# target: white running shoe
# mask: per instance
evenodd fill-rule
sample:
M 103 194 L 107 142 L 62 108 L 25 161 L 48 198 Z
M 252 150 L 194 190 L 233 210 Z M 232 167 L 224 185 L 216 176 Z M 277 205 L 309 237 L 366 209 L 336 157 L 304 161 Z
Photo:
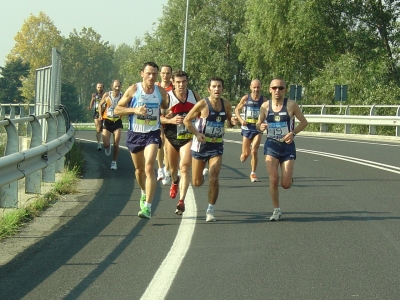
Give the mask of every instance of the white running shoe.
M 165 185 L 170 185 L 171 183 L 171 175 L 169 171 L 165 170 L 164 172 L 165 176 L 163 180 L 162 178 L 162 184 Z
M 281 219 L 282 213 L 281 215 L 281 210 L 279 209 L 274 209 L 272 216 L 270 217 L 270 221 L 278 221 Z
M 105 149 L 105 154 L 106 156 L 110 156 L 111 152 L 111 144 L 110 147 L 107 149 Z
M 209 210 L 207 210 L 206 213 L 206 222 L 215 222 L 216 220 L 216 218 L 214 216 L 214 212 Z
M 204 181 L 208 179 L 209 171 L 209 169 L 208 168 L 204 168 L 203 171 L 203 175 Z
M 116 161 L 112 161 L 111 166 L 111 170 L 117 170 L 117 165 Z
M 98 142 L 97 151 L 101 151 L 102 150 L 102 146 L 100 142 L 99 144 Z
M 159 168 L 157 174 L 157 181 L 159 181 L 163 179 L 164 179 L 165 175 L 164 174 L 163 168 Z

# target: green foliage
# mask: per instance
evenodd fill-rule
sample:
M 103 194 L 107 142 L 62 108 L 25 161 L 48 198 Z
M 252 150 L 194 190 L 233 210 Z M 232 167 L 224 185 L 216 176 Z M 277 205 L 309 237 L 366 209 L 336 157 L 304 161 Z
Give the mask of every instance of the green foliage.
M 113 62 L 114 50 L 107 42 L 101 40 L 101 35 L 97 33 L 91 28 L 83 28 L 80 34 L 74 29 L 67 39 L 64 40 L 62 51 L 63 70 L 62 75 L 63 80 L 72 83 L 76 89 L 78 93 L 79 104 L 87 107 L 91 99 L 91 95 L 94 91 L 97 83 L 102 82 L 105 86 L 105 91 L 110 86 L 112 80 L 115 75 Z
M 29 63 L 24 63 L 21 58 L 17 58 L 16 60 L 8 61 L 4 67 L 0 67 L 1 72 L 0 83 L 0 103 L 17 103 L 21 102 L 25 99 L 22 95 L 21 91 L 22 83 L 22 79 L 29 74 Z
M 78 122 L 87 122 L 89 117 L 92 118 L 92 110 L 88 114 L 87 108 L 79 103 L 79 96 L 74 85 L 70 83 L 66 82 L 62 82 L 61 91 L 61 96 L 62 104 L 66 106 L 68 110 L 68 112 L 71 122 L 75 123 Z
M 29 63 L 30 67 L 30 71 L 29 75 L 23 82 L 22 94 L 27 100 L 29 102 L 33 100 L 34 94 L 35 70 L 46 66 L 51 65 L 52 48 L 54 47 L 60 49 L 62 42 L 62 38 L 59 32 L 49 17 L 44 12 L 40 12 L 38 16 L 30 15 L 30 18 L 26 19 L 21 29 L 14 38 L 16 42 L 11 52 L 7 57 L 10 62 L 19 58 L 25 63 Z

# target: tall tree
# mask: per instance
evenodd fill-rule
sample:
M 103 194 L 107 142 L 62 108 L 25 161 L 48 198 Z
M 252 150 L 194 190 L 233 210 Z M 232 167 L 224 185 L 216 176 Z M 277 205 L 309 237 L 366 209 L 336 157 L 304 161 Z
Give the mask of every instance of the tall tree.
M 16 60 L 8 61 L 4 67 L 0 67 L 2 77 L 0 77 L 0 103 L 20 103 L 25 99 L 22 95 L 21 91 L 22 83 L 22 79 L 27 77 L 29 73 L 30 68 L 28 63 L 23 62 L 21 58 L 17 58 Z
M 68 112 L 71 122 L 85 122 L 87 113 L 86 107 L 82 106 L 84 105 L 79 104 L 79 95 L 76 89 L 72 83 L 66 82 L 63 81 L 61 87 L 61 96 L 62 102 L 67 108 Z
M 113 64 L 114 50 L 109 44 L 101 39 L 101 35 L 96 32 L 91 28 L 84 28 L 79 34 L 75 29 L 70 33 L 69 38 L 65 39 L 62 50 L 63 64 L 63 79 L 73 84 L 78 92 L 80 104 L 88 105 L 90 100 L 90 96 L 94 91 L 96 83 L 101 82 L 105 84 L 105 88 L 109 87 L 115 73 L 115 68 Z
M 60 49 L 62 42 L 62 37 L 56 27 L 48 16 L 44 12 L 40 12 L 38 16 L 30 15 L 30 17 L 26 19 L 21 29 L 14 38 L 16 43 L 7 58 L 10 61 L 20 58 L 24 62 L 29 63 L 31 69 L 28 77 L 23 82 L 22 94 L 29 102 L 34 98 L 34 93 L 35 69 L 51 65 L 52 49 L 54 47 Z

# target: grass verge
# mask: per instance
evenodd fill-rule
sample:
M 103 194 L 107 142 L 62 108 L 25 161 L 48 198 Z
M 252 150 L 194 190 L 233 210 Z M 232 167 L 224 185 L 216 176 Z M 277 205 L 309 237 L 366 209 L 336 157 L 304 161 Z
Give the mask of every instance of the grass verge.
M 5 238 L 14 235 L 19 231 L 21 227 L 25 225 L 34 218 L 38 216 L 45 210 L 51 206 L 63 195 L 77 193 L 76 184 L 81 173 L 81 169 L 83 165 L 84 161 L 82 150 L 79 144 L 75 143 L 66 158 L 66 164 L 60 180 L 54 184 L 54 188 L 45 194 L 39 196 L 28 205 L 26 207 L 22 207 L 6 213 L 0 218 L 0 241 Z

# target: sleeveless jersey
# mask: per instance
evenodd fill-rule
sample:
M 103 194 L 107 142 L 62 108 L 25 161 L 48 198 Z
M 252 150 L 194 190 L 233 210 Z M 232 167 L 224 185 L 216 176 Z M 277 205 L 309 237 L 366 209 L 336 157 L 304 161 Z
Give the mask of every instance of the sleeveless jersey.
M 200 118 L 196 119 L 195 126 L 199 132 L 204 134 L 205 136 L 206 143 L 214 144 L 215 143 L 223 143 L 224 129 L 224 123 L 227 117 L 225 111 L 224 102 L 222 98 L 220 99 L 221 103 L 221 111 L 218 112 L 214 110 L 208 98 L 204 98 L 208 106 L 209 111 L 209 115 L 205 118 Z M 194 135 L 191 149 L 197 152 L 201 152 L 201 146 L 205 144 L 198 141 L 196 136 Z
M 101 96 L 96 92 L 94 95 L 94 99 L 95 99 L 93 107 L 95 112 L 98 112 L 98 106 L 102 98 L 102 96 Z
M 284 136 L 294 129 L 295 120 L 289 116 L 287 109 L 287 103 L 288 99 L 285 97 L 282 108 L 279 112 L 274 112 L 272 109 L 272 100 L 269 101 L 268 114 L 266 120 L 268 124 L 267 131 L 267 138 L 275 139 L 276 140 L 281 141 Z
M 174 87 L 172 82 L 170 82 L 170 83 L 167 87 L 163 88 L 167 91 L 165 92 L 169 92 L 173 90 L 173 86 Z M 161 87 L 161 82 L 157 82 L 156 84 Z
M 129 115 L 129 121 L 128 130 L 135 132 L 143 133 L 147 133 L 153 131 L 159 130 L 160 126 L 160 105 L 162 101 L 162 97 L 159 90 L 157 85 L 154 86 L 154 90 L 152 94 L 146 94 L 143 90 L 141 81 L 135 85 L 137 85 L 137 90 L 131 101 L 128 105 L 128 107 L 135 108 L 141 106 L 146 105 L 147 111 L 147 115 L 139 115 L 133 114 Z
M 245 121 L 249 124 L 246 126 L 241 126 L 241 128 L 245 130 L 258 131 L 255 126 L 256 122 L 257 123 L 260 111 L 260 108 L 263 102 L 263 96 L 261 95 L 259 99 L 257 101 L 253 99 L 252 100 L 251 94 L 248 94 L 248 97 L 244 106 L 245 110 L 244 113 L 244 117 Z
M 107 119 L 111 121 L 116 121 L 121 118 L 120 117 L 119 115 L 114 114 L 114 110 L 118 103 L 118 102 L 122 97 L 122 93 L 120 92 L 117 97 L 114 97 L 112 91 L 109 91 L 109 94 L 106 100 L 106 104 L 105 109 L 103 113 L 103 119 Z
M 172 90 L 168 94 L 170 99 L 169 106 L 174 117 L 177 115 L 185 117 L 189 111 L 193 108 L 197 101 L 194 94 L 192 90 L 187 90 L 187 96 L 186 101 L 182 102 L 177 98 Z M 171 139 L 186 140 L 191 139 L 194 135 L 190 132 L 188 130 L 184 124 L 165 124 L 164 130 L 166 137 Z

